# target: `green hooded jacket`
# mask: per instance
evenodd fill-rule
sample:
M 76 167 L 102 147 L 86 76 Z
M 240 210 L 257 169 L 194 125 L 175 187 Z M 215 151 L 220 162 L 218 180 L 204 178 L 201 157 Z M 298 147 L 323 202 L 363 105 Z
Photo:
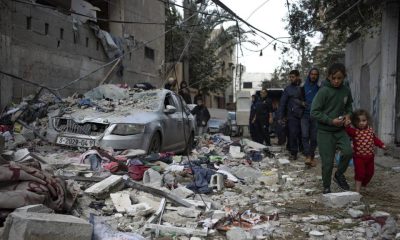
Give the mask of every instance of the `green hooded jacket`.
M 349 115 L 352 113 L 352 105 L 353 101 L 350 89 L 349 87 L 343 84 L 337 88 L 332 86 L 329 80 L 327 80 L 322 88 L 318 92 L 313 100 L 311 108 L 311 116 L 318 121 L 318 130 L 326 131 L 331 132 L 335 132 L 344 129 L 344 127 L 337 127 L 332 124 L 332 120 L 340 116 Z

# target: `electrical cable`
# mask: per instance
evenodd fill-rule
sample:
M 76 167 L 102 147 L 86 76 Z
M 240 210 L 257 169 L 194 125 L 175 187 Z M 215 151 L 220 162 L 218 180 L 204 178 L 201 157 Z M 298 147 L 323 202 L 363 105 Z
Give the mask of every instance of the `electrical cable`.
M 261 30 L 249 23 L 245 20 L 240 17 L 233 11 L 224 4 L 219 0 L 210 0 L 212 1 L 217 5 L 221 7 L 224 10 L 230 14 L 235 18 L 239 20 L 245 24 L 249 27 L 261 33 L 262 33 L 267 36 L 278 41 L 279 41 L 278 39 L 267 33 Z
M 252 11 L 246 19 L 247 22 L 258 10 L 259 10 L 266 4 L 271 0 L 267 0 L 265 1 Z

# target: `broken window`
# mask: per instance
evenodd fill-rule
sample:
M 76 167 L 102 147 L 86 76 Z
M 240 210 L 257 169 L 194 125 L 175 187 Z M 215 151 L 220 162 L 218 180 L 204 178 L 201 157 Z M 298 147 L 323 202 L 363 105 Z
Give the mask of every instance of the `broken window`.
M 116 5 L 115 1 L 96 0 L 85 0 L 94 6 L 100 9 L 100 11 L 97 11 L 97 18 L 108 19 L 110 18 L 109 15 L 109 5 Z M 97 21 L 97 24 L 100 28 L 101 29 L 109 32 L 109 23 L 105 21 Z M 113 19 L 120 19 L 118 18 L 111 18 Z
M 32 17 L 27 17 L 26 20 L 26 28 L 27 30 L 31 30 L 31 25 Z
M 246 89 L 250 88 L 251 90 L 252 86 L 252 82 L 243 82 L 243 88 L 248 88 Z
M 49 24 L 47 23 L 45 23 L 45 29 L 44 34 L 47 35 L 48 35 L 49 29 Z
M 150 59 L 153 60 L 154 60 L 155 56 L 155 54 L 154 50 L 148 47 L 145 47 L 145 57 Z

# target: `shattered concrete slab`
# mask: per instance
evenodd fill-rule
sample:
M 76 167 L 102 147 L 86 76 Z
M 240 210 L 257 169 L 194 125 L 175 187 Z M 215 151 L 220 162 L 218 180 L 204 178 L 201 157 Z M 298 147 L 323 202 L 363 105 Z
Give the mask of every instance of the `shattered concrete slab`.
M 321 200 L 322 198 L 322 203 L 326 206 L 334 208 L 340 208 L 345 206 L 355 201 L 359 202 L 361 198 L 360 194 L 356 192 L 338 192 L 340 193 L 335 193 L 323 194 Z
M 123 188 L 123 180 L 122 176 L 112 175 L 111 176 L 107 178 L 102 181 L 97 183 L 85 190 L 85 194 L 86 193 L 93 196 L 97 198 L 106 197 L 104 196 L 112 190 L 119 190 Z
M 82 240 L 91 240 L 93 228 L 91 224 L 79 218 L 67 215 L 26 212 L 14 212 L 9 215 L 6 221 L 2 239 L 13 239 L 36 240 L 38 239 L 43 240 L 63 240 L 67 239 Z

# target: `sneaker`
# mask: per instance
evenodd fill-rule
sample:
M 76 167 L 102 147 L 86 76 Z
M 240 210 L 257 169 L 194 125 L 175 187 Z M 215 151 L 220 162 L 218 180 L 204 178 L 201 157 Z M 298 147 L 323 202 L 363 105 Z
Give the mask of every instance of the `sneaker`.
M 328 188 L 324 188 L 323 193 L 324 194 L 332 193 L 331 192 L 331 191 L 330 187 L 326 187 Z
M 297 160 L 297 154 L 292 154 L 289 156 L 289 160 L 292 161 Z
M 334 181 L 334 182 L 338 184 L 339 187 L 343 190 L 348 191 L 350 188 L 348 184 L 344 175 L 337 176 L 336 172 L 333 179 Z

